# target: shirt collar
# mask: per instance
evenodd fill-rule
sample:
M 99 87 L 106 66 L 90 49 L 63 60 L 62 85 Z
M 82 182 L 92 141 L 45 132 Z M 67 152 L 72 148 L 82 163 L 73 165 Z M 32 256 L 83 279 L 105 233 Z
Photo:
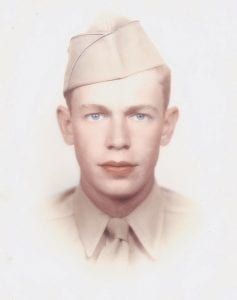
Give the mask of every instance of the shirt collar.
M 76 222 L 81 240 L 87 256 L 90 257 L 92 256 L 104 232 L 110 217 L 106 214 L 97 208 L 86 195 L 83 191 L 79 185 L 76 190 L 73 203 L 74 210 Z
M 155 182 L 151 191 L 145 200 L 128 216 L 126 218 L 129 224 L 135 233 L 141 243 L 145 249 L 152 259 L 157 259 L 160 252 L 161 242 L 162 229 L 164 216 L 164 203 L 159 186 Z
M 155 183 L 151 191 L 145 200 L 131 213 L 125 218 L 143 246 L 152 259 L 157 259 L 160 249 L 160 243 L 164 214 L 163 203 L 159 186 Z M 73 204 L 75 215 L 76 223 L 78 227 L 79 234 L 87 256 L 91 258 L 103 234 L 110 218 L 107 214 L 98 209 L 85 194 L 80 186 L 76 188 Z

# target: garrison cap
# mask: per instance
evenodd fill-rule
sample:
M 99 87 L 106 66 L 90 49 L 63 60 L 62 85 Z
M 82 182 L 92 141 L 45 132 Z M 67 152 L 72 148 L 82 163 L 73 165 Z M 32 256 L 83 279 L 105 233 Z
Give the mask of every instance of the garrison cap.
M 65 74 L 64 83 L 64 96 L 68 92 L 78 87 L 95 83 L 120 79 L 124 78 L 130 75 L 150 69 L 165 64 L 158 51 L 141 26 L 139 21 L 132 21 L 124 17 L 118 16 L 108 16 L 105 18 L 100 18 L 90 27 L 86 33 L 77 35 L 71 39 L 68 51 L 68 62 Z

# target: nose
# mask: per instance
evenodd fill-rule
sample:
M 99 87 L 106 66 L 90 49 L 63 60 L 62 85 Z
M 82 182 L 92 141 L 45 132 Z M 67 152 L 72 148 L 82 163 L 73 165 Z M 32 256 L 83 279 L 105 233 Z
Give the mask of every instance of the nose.
M 117 117 L 112 119 L 110 125 L 106 139 L 106 147 L 109 149 L 113 149 L 117 150 L 128 149 L 130 148 L 130 139 L 129 132 L 126 121 L 124 118 Z

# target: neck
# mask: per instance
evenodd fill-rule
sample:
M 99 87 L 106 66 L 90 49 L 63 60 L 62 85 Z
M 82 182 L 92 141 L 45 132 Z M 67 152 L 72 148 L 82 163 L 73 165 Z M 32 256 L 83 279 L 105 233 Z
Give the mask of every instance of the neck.
M 81 179 L 80 184 L 84 192 L 87 196 L 99 209 L 107 214 L 111 217 L 123 218 L 130 214 L 136 207 L 144 201 L 150 192 L 154 184 L 154 175 L 145 184 L 137 191 L 131 195 L 122 198 L 116 197 L 102 193 L 91 186 L 86 182 Z

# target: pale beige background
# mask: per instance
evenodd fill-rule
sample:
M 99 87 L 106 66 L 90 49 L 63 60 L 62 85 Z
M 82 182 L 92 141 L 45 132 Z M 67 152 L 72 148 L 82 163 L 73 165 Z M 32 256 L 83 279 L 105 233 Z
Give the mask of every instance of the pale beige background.
M 67 57 L 67 46 L 70 37 L 85 29 L 87 24 L 101 11 L 114 11 L 140 20 L 173 70 L 173 83 L 172 102 L 179 106 L 181 113 L 178 127 L 171 145 L 162 151 L 157 172 L 159 182 L 201 202 L 208 214 L 210 236 L 217 256 L 221 263 L 224 272 L 231 282 L 235 275 L 237 246 L 236 239 L 237 226 L 236 220 L 237 120 L 237 19 L 236 15 L 237 5 L 235 0 L 150 0 L 138 1 L 112 0 L 108 1 L 54 0 L 13 0 L 0 2 L 0 132 L 1 147 L 0 168 L 1 185 L 0 190 L 2 201 L 11 203 L 16 211 L 35 199 L 58 191 L 77 183 L 78 172 L 72 149 L 64 144 L 58 130 L 55 115 L 55 106 L 62 101 L 63 75 Z

